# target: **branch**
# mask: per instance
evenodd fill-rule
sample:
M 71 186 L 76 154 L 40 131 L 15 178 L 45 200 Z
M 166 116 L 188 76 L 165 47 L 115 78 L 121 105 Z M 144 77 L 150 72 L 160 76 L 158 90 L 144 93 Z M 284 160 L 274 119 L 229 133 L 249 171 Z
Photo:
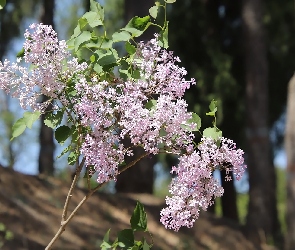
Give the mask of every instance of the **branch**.
M 83 159 L 76 169 L 76 172 L 74 177 L 70 188 L 67 196 L 66 199 L 63 210 L 61 224 L 66 220 L 68 207 L 70 200 L 72 196 L 72 193 L 77 182 L 79 178 L 80 173 L 85 162 L 85 158 L 83 158 Z
M 46 250 L 50 250 L 55 242 L 61 235 L 65 229 L 66 226 L 71 220 L 75 215 L 80 208 L 88 199 L 90 197 L 100 188 L 108 182 L 106 182 L 102 183 L 93 189 L 89 191 L 89 193 L 85 196 L 71 213 L 67 219 L 66 218 L 67 211 L 69 202 L 75 185 L 78 179 L 78 171 L 81 171 L 81 169 L 84 164 L 85 160 L 83 159 L 78 168 L 67 197 L 64 208 L 63 212 L 61 225 L 58 231 L 50 242 L 45 249 Z M 138 158 L 127 165 L 119 171 L 119 175 L 120 174 L 125 171 L 129 168 L 133 166 L 139 161 L 149 154 L 150 153 L 145 153 Z
M 82 205 L 87 201 L 89 197 L 91 197 L 93 193 L 103 186 L 103 185 L 107 183 L 108 182 L 103 182 L 105 183 L 100 184 L 94 189 L 92 190 L 85 196 L 84 197 L 76 207 L 71 213 L 67 219 L 62 221 L 61 224 L 61 225 L 58 231 L 50 242 L 45 249 L 46 250 L 50 250 L 55 242 L 61 235 L 65 229 L 66 226 L 71 220 L 77 212 Z
M 138 162 L 146 156 L 150 154 L 151 153 L 146 153 L 140 156 L 140 157 L 135 160 L 131 162 L 120 170 L 119 173 L 120 174 L 136 164 Z

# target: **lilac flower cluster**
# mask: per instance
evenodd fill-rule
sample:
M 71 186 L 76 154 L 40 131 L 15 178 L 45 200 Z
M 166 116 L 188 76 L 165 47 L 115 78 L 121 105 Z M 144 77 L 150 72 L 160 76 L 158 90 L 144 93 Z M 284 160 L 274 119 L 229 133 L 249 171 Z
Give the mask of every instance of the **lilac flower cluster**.
M 161 222 L 166 226 L 164 227 L 178 231 L 182 226 L 191 227 L 199 215 L 200 209 L 207 210 L 208 207 L 214 203 L 214 198 L 222 196 L 224 191 L 217 180 L 213 178 L 212 171 L 219 169 L 224 169 L 226 165 L 226 170 L 231 169 L 238 180 L 239 180 L 245 169 L 243 157 L 243 151 L 240 149 L 236 149 L 236 145 L 231 140 L 224 138 L 220 138 L 220 146 L 217 146 L 216 141 L 210 138 L 203 138 L 198 147 L 198 150 L 189 155 L 184 155 L 180 157 L 178 167 L 173 167 L 171 172 L 177 174 L 177 177 L 173 179 L 169 190 L 173 197 L 166 197 L 166 204 L 169 206 L 161 211 Z
M 39 24 L 30 24 L 30 30 L 26 30 L 25 34 L 24 53 L 24 62 L 32 65 L 30 69 L 20 65 L 21 59 L 19 59 L 17 63 L 12 63 L 7 60 L 0 62 L 0 88 L 6 92 L 19 99 L 21 107 L 25 109 L 29 107 L 35 110 L 40 110 L 42 113 L 53 99 L 58 99 L 65 105 L 69 104 L 63 95 L 67 80 L 77 73 L 82 73 L 86 68 L 88 64 L 78 64 L 77 59 L 69 60 L 70 53 L 69 55 L 65 41 L 59 41 L 56 33 L 50 26 Z M 40 103 L 40 96 L 42 95 L 49 97 L 49 100 L 43 103 Z
M 182 129 L 180 125 L 185 123 L 191 117 L 191 113 L 187 112 L 187 103 L 181 98 L 184 94 L 185 90 L 195 83 L 195 80 L 186 81 L 184 77 L 188 72 L 174 63 L 181 62 L 179 58 L 173 56 L 173 52 L 169 52 L 159 46 L 156 34 L 155 38 L 146 43 L 141 42 L 138 46 L 135 57 L 133 61 L 134 66 L 139 69 L 141 77 L 139 80 L 135 80 L 124 83 L 124 95 L 119 98 L 119 102 L 122 113 L 120 124 L 123 128 L 121 133 L 121 137 L 128 135 L 134 145 L 143 145 L 144 149 L 153 154 L 159 153 L 159 145 L 164 144 L 172 153 L 179 154 L 181 149 L 192 143 L 194 135 L 186 130 Z M 146 103 L 152 100 L 157 104 L 150 110 L 146 107 Z M 155 95 L 159 98 L 154 99 Z M 191 124 L 192 127 L 197 124 Z
M 185 91 L 194 81 L 184 81 L 184 76 L 187 72 L 173 63 L 180 60 L 175 58 L 172 54 L 159 47 L 155 38 L 146 44 L 140 43 L 133 61 L 134 66 L 140 70 L 141 79 L 131 79 L 127 81 L 117 78 L 113 82 L 99 81 L 95 76 L 90 82 L 83 78 L 75 85 L 80 100 L 74 105 L 75 113 L 80 117 L 82 125 L 92 128 L 91 132 L 86 136 L 82 146 L 81 152 L 85 157 L 86 165 L 92 165 L 99 174 L 98 182 L 104 182 L 110 179 L 115 179 L 118 172 L 118 165 L 124 161 L 125 155 L 132 155 L 132 150 L 125 148 L 122 142 L 124 138 L 129 138 L 132 144 L 144 148 L 147 153 L 156 154 L 163 148 L 173 153 L 178 154 L 193 142 L 194 136 L 190 131 L 182 129 L 180 125 L 185 123 L 191 117 L 191 113 L 187 112 L 187 103 L 181 97 Z M 150 107 L 146 107 L 149 102 L 154 104 Z M 197 126 L 193 122 L 190 126 Z
M 180 61 L 179 57 L 174 57 L 172 51 L 168 51 L 161 48 L 158 44 L 158 35 L 155 35 L 155 38 L 146 43 L 141 42 L 138 46 L 136 56 L 134 61 L 134 65 L 140 69 L 142 79 L 136 83 L 146 89 L 146 92 L 150 94 L 166 94 L 175 97 L 183 97 L 185 90 L 190 88 L 191 84 L 195 84 L 195 79 L 192 78 L 190 81 L 185 81 L 184 76 L 188 73 L 183 67 L 179 67 L 176 63 Z
M 191 85 L 195 84 L 195 80 L 186 81 L 184 77 L 187 73 L 185 69 L 177 65 L 180 59 L 158 45 L 158 36 L 148 42 L 139 44 L 136 52 L 131 58 L 131 68 L 140 72 L 139 79 L 130 78 L 126 81 L 120 78 L 112 77 L 108 81 L 100 79 L 100 75 L 93 72 L 89 75 L 84 74 L 88 67 L 86 63 L 79 64 L 76 58 L 70 59 L 65 41 L 59 41 L 55 32 L 50 26 L 32 24 L 25 34 L 24 55 L 24 62 L 32 65 L 31 69 L 21 66 L 20 62 L 12 63 L 8 61 L 0 62 L 0 88 L 18 98 L 23 109 L 29 107 L 43 112 L 53 99 L 70 109 L 69 114 L 75 116 L 71 119 L 83 127 L 82 144 L 79 151 L 85 160 L 85 165 L 89 167 L 98 173 L 97 182 L 102 183 L 116 178 L 119 173 L 118 166 L 124 162 L 125 156 L 133 155 L 133 147 L 143 147 L 147 153 L 154 154 L 169 152 L 179 156 L 179 165 L 171 170 L 178 176 L 172 180 L 170 188 L 171 197 L 166 198 L 167 207 L 161 211 L 161 221 L 167 228 L 177 230 L 183 226 L 192 227 L 194 222 L 198 218 L 200 209 L 206 210 L 213 202 L 213 198 L 223 195 L 223 189 L 213 177 L 212 172 L 217 169 L 225 169 L 227 174 L 232 170 L 235 178 L 240 179 L 245 169 L 242 150 L 236 149 L 236 145 L 231 140 L 224 138 L 219 138 L 219 145 L 215 140 L 204 137 L 196 149 L 194 145 L 194 135 L 191 131 L 199 125 L 189 121 L 193 114 L 187 111 L 187 103 L 182 98 L 185 92 Z M 70 99 L 67 93 L 68 82 L 74 89 L 75 95 Z M 39 103 L 41 94 L 50 98 L 47 102 Z M 131 140 L 132 147 L 127 148 L 123 141 L 127 138 Z M 226 180 L 231 180 L 229 175 Z

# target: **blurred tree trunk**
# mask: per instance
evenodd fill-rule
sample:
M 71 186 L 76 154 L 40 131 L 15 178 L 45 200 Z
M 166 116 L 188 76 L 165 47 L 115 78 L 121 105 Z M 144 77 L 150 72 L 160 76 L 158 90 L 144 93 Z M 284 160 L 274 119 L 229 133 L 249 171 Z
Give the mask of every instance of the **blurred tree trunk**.
M 289 83 L 288 91 L 287 108 L 287 116 L 285 138 L 285 148 L 287 156 L 287 193 L 286 214 L 286 222 L 287 226 L 286 243 L 286 250 L 291 250 L 295 249 L 295 76 L 294 74 Z
M 146 193 L 153 193 L 154 175 L 154 166 L 156 162 L 156 157 L 153 155 L 149 157 L 146 157 L 136 164 L 136 165 L 124 172 L 119 176 L 115 186 L 117 192 L 123 192 Z M 148 9 L 154 5 L 154 1 L 150 0 L 125 0 L 125 19 L 127 23 L 130 19 L 135 16 L 144 16 L 148 15 Z M 134 157 L 130 160 L 132 160 L 142 155 L 143 151 L 139 148 L 134 148 Z M 150 31 L 139 38 L 142 40 L 147 40 L 151 38 Z
M 39 159 L 38 161 L 39 165 L 39 174 L 51 175 L 55 174 L 54 173 L 54 150 L 55 148 L 53 136 L 53 130 L 45 125 L 44 122 L 45 118 L 45 114 L 41 114 L 41 125 L 39 138 L 40 142 L 40 146 Z M 50 25 L 54 28 L 54 12 L 55 0 L 43 0 L 43 8 L 41 16 L 41 21 L 43 24 Z M 48 100 L 44 95 L 42 98 L 42 102 Z M 50 104 L 46 110 L 47 111 L 51 110 L 51 106 Z
M 207 35 L 210 40 L 217 40 L 221 45 L 222 43 L 223 36 L 223 32 L 225 25 L 225 21 L 220 18 L 220 1 L 212 0 L 208 0 L 204 2 L 205 5 L 206 17 L 208 24 L 208 28 Z M 222 214 L 223 217 L 231 219 L 238 222 L 239 220 L 238 214 L 237 205 L 236 191 L 234 185 L 234 181 L 225 181 L 225 175 L 226 177 L 225 171 L 221 171 L 221 179 L 222 185 L 224 189 L 224 193 L 221 198 Z M 232 179 L 234 179 L 231 172 L 230 173 Z M 213 208 L 213 212 L 215 212 L 214 210 Z
M 247 154 L 247 162 L 249 174 L 249 203 L 247 221 L 247 227 L 250 239 L 257 243 L 259 243 L 271 240 L 275 240 L 279 237 L 280 227 L 278 221 L 276 202 L 276 191 L 275 170 L 272 160 L 271 147 L 269 138 L 268 119 L 268 70 L 267 53 L 263 23 L 263 9 L 261 0 L 243 0 L 242 12 L 243 37 L 245 66 L 247 127 L 246 134 L 248 147 Z

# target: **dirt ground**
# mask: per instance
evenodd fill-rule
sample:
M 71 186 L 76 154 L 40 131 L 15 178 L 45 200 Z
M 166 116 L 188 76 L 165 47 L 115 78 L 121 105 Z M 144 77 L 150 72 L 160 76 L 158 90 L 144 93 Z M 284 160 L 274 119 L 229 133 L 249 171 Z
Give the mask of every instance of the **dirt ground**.
M 255 246 L 245 238 L 239 225 L 223 219 L 215 217 L 208 213 L 202 213 L 194 228 L 181 230 L 177 233 L 166 229 L 159 223 L 160 211 L 164 206 L 164 201 L 151 195 L 121 194 L 106 194 L 97 192 L 85 203 L 70 223 L 61 237 L 54 246 L 53 250 L 91 250 L 98 249 L 105 233 L 111 228 L 111 236 L 114 240 L 116 232 L 125 228 L 129 228 L 129 220 L 137 200 L 144 204 L 148 217 L 148 228 L 154 238 L 154 250 L 182 250 L 186 249 L 209 250 L 234 250 L 275 249 L 269 246 Z M 13 234 L 13 239 L 5 242 L 1 249 L 6 250 L 42 250 L 48 244 L 59 228 L 63 205 L 70 185 L 58 179 L 24 175 L 6 168 L 0 167 L 0 220 Z M 85 195 L 85 190 L 77 188 L 73 195 L 70 206 L 71 212 L 74 208 Z M 146 235 L 147 241 L 151 239 Z

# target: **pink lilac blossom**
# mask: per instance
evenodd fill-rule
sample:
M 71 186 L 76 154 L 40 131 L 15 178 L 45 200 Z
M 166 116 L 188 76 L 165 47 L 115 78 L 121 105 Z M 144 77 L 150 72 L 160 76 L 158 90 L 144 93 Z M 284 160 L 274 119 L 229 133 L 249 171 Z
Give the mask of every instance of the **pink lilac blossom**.
M 11 93 L 12 97 L 19 98 L 21 107 L 25 109 L 29 107 L 35 110 L 40 110 L 42 113 L 50 103 L 52 99 L 58 99 L 66 106 L 68 102 L 63 94 L 66 86 L 66 81 L 70 79 L 75 74 L 81 74 L 87 67 L 87 63 L 78 64 L 77 59 L 69 59 L 70 55 L 67 49 L 65 41 L 59 41 L 56 33 L 51 26 L 40 24 L 30 24 L 30 30 L 26 30 L 25 34 L 24 53 L 24 62 L 32 65 L 31 69 L 20 65 L 20 60 L 16 63 L 11 63 L 6 59 L 4 63 L 0 62 L 0 88 L 4 90 L 7 93 Z M 49 97 L 49 100 L 43 103 L 40 103 L 40 97 L 43 95 Z
M 141 85 L 145 88 L 145 92 L 151 94 L 164 94 L 171 95 L 176 98 L 180 98 L 183 97 L 185 91 L 190 88 L 190 85 L 195 84 L 195 79 L 192 78 L 190 81 L 186 81 L 184 77 L 188 72 L 183 68 L 178 66 L 176 63 L 180 62 L 179 58 L 173 56 L 173 52 L 161 48 L 158 44 L 158 36 L 155 34 L 155 38 L 146 43 L 141 42 L 138 47 L 135 58 L 134 63 L 135 67 L 139 68 L 143 80 L 140 80 L 136 83 Z
M 129 138 L 134 146 L 144 148 L 146 152 L 153 154 L 161 152 L 169 152 L 180 156 L 178 167 L 173 167 L 171 172 L 178 176 L 171 181 L 170 190 L 172 197 L 166 197 L 167 208 L 161 210 L 161 222 L 168 228 L 178 231 L 181 226 L 191 227 L 199 215 L 200 209 L 205 210 L 214 202 L 213 198 L 222 196 L 223 190 L 218 181 L 213 178 L 212 172 L 217 169 L 225 169 L 227 175 L 225 180 L 230 181 L 229 171 L 233 171 L 235 178 L 240 179 L 245 169 L 242 150 L 238 149 L 233 141 L 222 137 L 218 146 L 215 140 L 208 138 L 203 138 L 196 151 L 193 145 L 194 135 L 187 127 L 195 128 L 196 123 L 186 124 L 192 115 L 187 109 L 187 103 L 182 98 L 185 92 L 191 85 L 195 84 L 195 80 L 186 81 L 184 77 L 187 73 L 185 69 L 178 66 L 179 58 L 159 46 L 157 35 L 147 43 L 140 42 L 132 63 L 133 67 L 140 71 L 140 79 L 129 79 L 125 81 L 119 78 L 114 78 L 112 82 L 102 81 L 95 74 L 90 80 L 84 76 L 84 72 L 88 67 L 86 63 L 79 64 L 76 58 L 70 59 L 65 41 L 59 41 L 56 33 L 51 26 L 32 24 L 25 34 L 24 55 L 24 62 L 34 66 L 29 70 L 18 63 L 11 63 L 6 60 L 0 63 L 0 88 L 20 100 L 20 104 L 24 108 L 30 107 L 36 110 L 44 111 L 53 99 L 60 102 L 64 105 L 73 105 L 72 112 L 76 115 L 75 120 L 81 125 L 85 127 L 87 132 L 84 136 L 80 152 L 85 160 L 85 164 L 98 173 L 97 182 L 102 183 L 116 178 L 119 173 L 118 166 L 124 162 L 124 158 L 133 154 L 132 150 L 124 146 L 123 139 Z M 65 94 L 68 81 L 74 83 L 77 94 L 71 101 Z M 50 98 L 47 102 L 39 103 L 41 94 Z
M 182 99 L 178 99 L 174 102 L 171 96 L 165 95 L 160 95 L 156 103 L 155 107 L 150 110 L 146 108 L 141 99 L 134 99 L 129 96 L 135 97 L 134 92 L 133 94 L 120 99 L 120 106 L 124 108 L 125 112 L 123 112 L 119 124 L 124 128 L 121 133 L 122 139 L 127 134 L 130 138 L 132 143 L 135 145 L 143 145 L 145 150 L 153 154 L 157 154 L 159 151 L 159 145 L 163 144 L 170 149 L 172 153 L 179 154 L 181 149 L 187 145 L 192 143 L 194 136 L 192 132 L 182 129 L 180 125 L 185 123 L 191 117 L 191 113 L 187 112 L 187 103 Z
M 124 161 L 124 156 L 128 153 L 122 144 L 117 144 L 118 140 L 117 136 L 114 134 L 111 136 L 109 132 L 101 130 L 97 130 L 92 134 L 87 134 L 84 141 L 80 152 L 84 155 L 85 161 L 86 166 L 93 166 L 93 167 L 97 174 L 97 182 L 102 183 L 106 182 L 112 179 L 116 180 L 116 176 L 118 175 L 118 165 Z
M 75 87 L 79 96 L 79 101 L 75 103 L 74 107 L 75 111 L 83 126 L 90 127 L 94 130 L 101 131 L 108 131 L 109 136 L 105 135 L 104 137 L 96 136 L 91 139 L 95 138 L 98 145 L 103 144 L 97 140 L 109 141 L 109 149 L 104 148 L 106 155 L 112 155 L 113 146 L 117 144 L 122 145 L 121 141 L 125 138 L 130 138 L 132 145 L 144 148 L 146 152 L 153 154 L 157 154 L 163 147 L 171 153 L 179 154 L 185 149 L 192 151 L 190 144 L 192 144 L 194 137 L 193 133 L 181 127 L 181 125 L 186 123 L 191 117 L 191 113 L 187 111 L 187 103 L 181 98 L 184 92 L 195 81 L 185 81 L 183 77 L 187 72 L 183 69 L 174 64 L 180 60 L 172 56 L 172 53 L 168 52 L 157 45 L 156 38 L 146 44 L 140 43 L 134 63 L 141 73 L 142 79 L 130 79 L 126 81 L 116 78 L 116 84 L 104 81 L 99 81 L 96 76 L 86 82 L 86 78 L 81 78 Z M 98 170 L 104 168 L 104 180 L 107 181 L 107 176 L 112 176 L 120 162 L 114 163 L 113 167 L 107 169 L 104 164 L 91 154 L 90 150 L 86 150 L 89 146 L 89 137 L 83 144 L 83 150 L 80 152 L 86 157 L 88 165 L 92 165 Z M 145 105 L 150 101 L 154 101 L 154 107 L 149 108 Z M 115 140 L 112 139 L 114 129 L 119 137 Z M 121 152 L 132 154 L 131 150 L 121 150 Z M 191 126 L 197 126 L 192 123 Z
M 214 198 L 219 197 L 223 195 L 223 189 L 218 182 L 213 176 L 212 172 L 217 169 L 221 169 L 224 164 L 231 164 L 231 167 L 227 167 L 226 171 L 232 170 L 238 179 L 240 178 L 246 167 L 243 161 L 243 151 L 239 149 L 236 149 L 236 145 L 231 140 L 224 138 L 220 138 L 220 146 L 217 146 L 216 141 L 210 138 L 202 138 L 202 141 L 198 147 L 198 151 L 195 151 L 189 155 L 180 156 L 178 167 L 173 167 L 171 172 L 177 174 L 177 177 L 172 180 L 169 190 L 173 197 L 166 197 L 166 203 L 168 207 L 162 209 L 160 221 L 164 224 L 165 227 L 177 231 L 183 226 L 192 227 L 199 215 L 200 209 L 207 210 L 208 207 L 214 203 Z

